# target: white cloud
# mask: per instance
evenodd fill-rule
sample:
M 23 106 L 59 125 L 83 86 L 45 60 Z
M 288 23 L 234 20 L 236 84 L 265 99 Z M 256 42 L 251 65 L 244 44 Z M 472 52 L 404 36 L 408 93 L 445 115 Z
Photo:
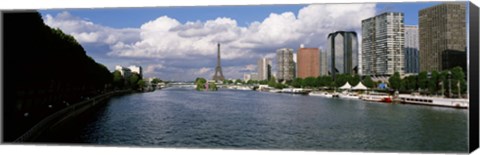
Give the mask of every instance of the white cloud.
M 53 16 L 49 14 L 44 17 L 44 22 L 51 27 L 59 28 L 66 33 L 71 35 L 75 37 L 75 39 L 81 43 L 101 43 L 109 45 L 112 45 L 118 42 L 132 43 L 139 40 L 140 38 L 139 30 L 134 28 L 126 28 L 118 29 L 102 26 L 89 21 L 86 19 L 82 19 L 78 17 L 74 16 L 67 12 L 63 12 Z
M 65 12 L 59 14 L 55 16 L 47 15 L 44 18 L 46 24 L 53 27 L 59 27 L 65 32 L 74 36 L 81 44 L 98 43 L 108 46 L 110 50 L 106 52 L 108 57 L 119 57 L 137 59 L 161 59 L 167 63 L 171 60 L 185 60 L 185 64 L 195 61 L 206 61 L 191 58 L 197 58 L 201 59 L 212 58 L 212 64 L 216 63 L 214 59 L 217 51 L 217 43 L 221 43 L 222 64 L 231 60 L 254 60 L 266 56 L 274 59 L 276 49 L 285 47 L 297 49 L 301 43 L 308 47 L 326 47 L 328 33 L 340 30 L 357 31 L 360 45 L 361 45 L 361 20 L 371 17 L 375 15 L 375 4 L 324 4 L 322 5 L 309 5 L 296 12 L 272 13 L 262 21 L 251 22 L 247 27 L 239 26 L 236 20 L 224 17 L 203 21 L 190 21 L 182 23 L 177 20 L 167 16 L 162 16 L 147 22 L 138 28 L 113 28 L 96 24 L 86 19 L 82 19 Z M 241 76 L 247 67 L 250 71 L 252 66 L 244 67 L 248 64 L 238 64 L 230 68 L 224 68 L 225 77 L 233 74 Z M 196 66 L 205 68 L 186 69 L 187 75 L 192 76 L 213 74 L 213 70 L 202 66 Z M 162 68 L 169 68 L 156 63 L 147 65 L 146 72 Z
M 195 72 L 195 75 L 202 75 L 207 74 L 213 71 L 212 70 L 211 68 L 202 67 L 202 68 Z
M 161 64 L 151 64 L 153 65 L 149 65 L 145 68 L 144 73 L 148 75 L 149 74 L 154 74 L 157 69 L 161 69 L 165 67 Z

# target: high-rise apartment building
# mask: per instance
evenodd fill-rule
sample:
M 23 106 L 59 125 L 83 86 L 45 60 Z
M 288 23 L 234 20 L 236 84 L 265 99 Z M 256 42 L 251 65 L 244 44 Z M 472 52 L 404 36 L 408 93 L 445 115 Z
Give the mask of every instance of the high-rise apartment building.
M 303 48 L 298 49 L 297 56 L 297 76 L 300 78 L 314 77 L 318 77 L 320 74 L 320 53 L 318 48 L 305 48 L 301 47 Z
M 419 38 L 420 47 L 419 51 L 420 71 L 438 71 L 446 69 L 450 69 L 443 65 L 443 54 L 448 53 L 452 54 L 453 51 L 464 52 L 466 51 L 466 9 L 465 2 L 458 2 L 456 3 L 445 3 L 420 10 L 418 14 L 419 16 Z M 444 52 L 449 51 L 451 52 Z
M 350 31 L 339 31 L 328 34 L 327 56 L 328 72 L 335 78 L 335 74 L 354 74 L 358 73 L 358 45 L 357 36 L 356 32 Z
M 419 49 L 418 36 L 418 26 L 410 25 L 405 25 L 404 29 L 405 31 L 405 40 L 404 53 L 405 61 L 404 59 L 405 69 L 405 73 L 419 73 Z
M 320 50 L 320 76 L 324 76 L 328 75 L 328 65 L 327 61 L 328 63 L 327 58 L 328 60 L 327 52 L 325 51 Z
M 293 49 L 287 48 L 281 48 L 283 49 L 279 49 L 276 51 L 277 57 L 277 80 L 282 81 L 286 81 L 293 80 L 294 77 L 295 79 L 295 63 L 293 57 Z
M 120 73 L 124 78 L 128 78 L 130 77 L 132 72 L 131 69 L 121 66 L 117 65 L 115 66 L 115 70 L 120 72 Z
M 133 73 L 138 73 L 136 74 L 140 75 L 140 77 L 143 77 L 143 73 L 142 68 L 141 66 L 132 65 L 128 67 L 131 71 Z
M 272 63 L 270 59 L 266 58 L 262 58 L 258 60 L 257 64 L 258 76 L 258 80 L 268 80 L 272 77 L 271 72 Z
M 404 14 L 399 12 L 386 12 L 376 16 L 362 20 L 362 67 L 364 75 L 393 75 L 395 72 L 404 73 Z

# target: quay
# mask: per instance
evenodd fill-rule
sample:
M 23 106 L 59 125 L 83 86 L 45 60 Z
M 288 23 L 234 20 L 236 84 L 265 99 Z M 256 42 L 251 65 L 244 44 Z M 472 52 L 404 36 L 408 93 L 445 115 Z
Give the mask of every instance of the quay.
M 95 97 L 88 99 L 76 104 L 72 105 L 52 114 L 52 115 L 48 116 L 39 122 L 21 136 L 14 141 L 15 143 L 22 142 L 30 142 L 34 141 L 42 135 L 48 132 L 52 131 L 68 122 L 75 118 L 76 118 L 88 110 L 102 103 L 105 103 L 105 101 L 113 96 L 119 95 L 132 92 L 129 90 L 117 90 L 119 91 L 114 91 L 99 95 Z

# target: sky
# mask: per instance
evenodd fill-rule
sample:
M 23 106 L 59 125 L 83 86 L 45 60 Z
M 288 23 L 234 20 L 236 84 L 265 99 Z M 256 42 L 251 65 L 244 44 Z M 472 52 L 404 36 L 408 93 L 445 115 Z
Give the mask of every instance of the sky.
M 221 43 L 222 69 L 226 79 L 242 79 L 244 74 L 256 72 L 256 61 L 263 57 L 274 59 L 276 49 L 283 48 L 292 48 L 296 50 L 302 43 L 307 47 L 325 49 L 328 34 L 337 30 L 356 31 L 361 39 L 361 20 L 372 17 L 384 11 L 404 12 L 405 18 L 405 25 L 418 25 L 418 10 L 439 4 L 438 2 L 418 2 L 416 3 L 375 3 L 341 4 L 289 5 L 216 6 L 180 7 L 111 8 L 39 10 L 45 23 L 51 27 L 59 28 L 66 33 L 72 35 L 96 61 L 105 65 L 113 72 L 115 65 L 127 66 L 134 65 L 142 66 L 144 73 L 144 77 L 157 77 L 164 80 L 189 81 L 199 77 L 210 79 L 213 75 L 216 62 L 217 43 Z M 275 72 L 275 60 L 272 66 Z

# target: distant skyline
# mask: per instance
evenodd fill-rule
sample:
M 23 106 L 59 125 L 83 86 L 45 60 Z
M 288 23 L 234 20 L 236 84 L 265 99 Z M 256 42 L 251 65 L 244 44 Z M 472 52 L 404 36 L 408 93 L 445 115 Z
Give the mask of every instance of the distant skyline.
M 52 27 L 58 27 L 66 33 L 74 36 L 85 49 L 96 61 L 105 65 L 113 72 L 115 65 L 139 65 L 143 67 L 145 77 L 158 77 L 165 80 L 192 80 L 197 77 L 211 78 L 215 70 L 216 60 L 216 42 L 222 43 L 222 68 L 226 79 L 242 79 L 244 73 L 256 72 L 256 61 L 262 57 L 274 58 L 277 49 L 284 48 L 292 48 L 296 51 L 302 43 L 309 47 L 325 49 L 328 34 L 338 30 L 355 31 L 361 35 L 361 20 L 368 18 L 385 11 L 401 12 L 405 13 L 405 25 L 418 25 L 418 10 L 439 4 L 438 2 L 408 3 L 372 3 L 293 5 L 272 5 L 172 7 L 120 8 L 98 9 L 69 9 L 39 10 L 46 24 Z

